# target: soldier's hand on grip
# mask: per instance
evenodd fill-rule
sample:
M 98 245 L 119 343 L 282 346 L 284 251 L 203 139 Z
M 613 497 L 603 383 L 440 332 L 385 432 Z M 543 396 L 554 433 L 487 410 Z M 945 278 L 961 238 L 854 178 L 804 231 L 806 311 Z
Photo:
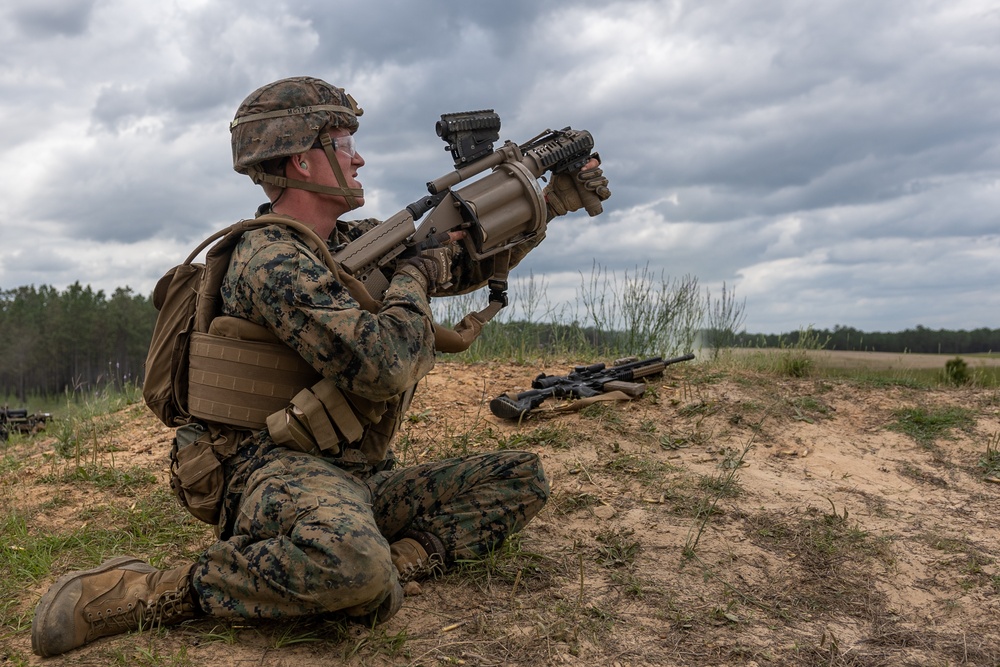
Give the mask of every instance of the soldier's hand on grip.
M 608 179 L 604 175 L 597 159 L 591 159 L 582 169 L 574 173 L 554 173 L 550 182 L 544 190 L 545 198 L 551 217 L 562 215 L 585 207 L 592 216 L 601 212 L 601 202 L 609 198 L 611 194 L 608 185 Z
M 399 267 L 398 272 L 406 273 L 424 284 L 428 295 L 434 294 L 440 290 L 448 289 L 453 284 L 452 263 L 455 256 L 460 250 L 460 246 L 454 242 L 449 244 L 423 250 L 417 255 L 404 261 Z M 419 277 L 413 274 L 420 273 Z

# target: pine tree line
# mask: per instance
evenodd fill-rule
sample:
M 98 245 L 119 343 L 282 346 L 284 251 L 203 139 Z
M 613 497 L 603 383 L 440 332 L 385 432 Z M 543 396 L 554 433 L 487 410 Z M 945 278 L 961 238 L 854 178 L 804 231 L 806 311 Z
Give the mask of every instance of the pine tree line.
M 90 286 L 83 287 L 77 282 L 61 292 L 50 286 L 32 286 L 0 291 L 0 395 L 12 397 L 23 403 L 32 395 L 53 396 L 64 392 L 104 387 L 110 383 L 141 382 L 145 358 L 156 317 L 156 311 L 149 298 L 133 293 L 130 288 L 119 288 L 108 298 L 103 291 L 93 291 Z
M 796 346 L 803 334 L 822 344 L 828 350 L 889 352 L 924 354 L 966 354 L 1000 352 L 1000 329 L 979 328 L 972 330 L 933 330 L 921 325 L 898 332 L 866 332 L 850 327 L 836 325 L 833 330 L 821 329 L 809 329 L 779 334 L 750 334 L 745 332 L 737 335 L 735 345 L 739 347 L 780 347 Z

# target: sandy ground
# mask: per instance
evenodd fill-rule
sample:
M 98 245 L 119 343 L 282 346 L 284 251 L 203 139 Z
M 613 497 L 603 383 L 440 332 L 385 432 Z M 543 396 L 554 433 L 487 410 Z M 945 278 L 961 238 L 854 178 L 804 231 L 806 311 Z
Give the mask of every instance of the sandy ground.
M 643 398 L 582 413 L 542 413 L 520 425 L 499 420 L 486 409 L 489 399 L 507 390 L 524 390 L 537 373 L 564 374 L 573 362 L 543 368 L 511 365 L 440 363 L 423 382 L 396 448 L 408 462 L 504 447 L 539 452 L 551 481 L 552 499 L 537 519 L 497 558 L 423 584 L 393 620 L 375 630 L 328 621 L 288 624 L 230 624 L 203 620 L 162 631 L 103 640 L 59 659 L 36 660 L 25 629 L 6 635 L 8 664 L 85 665 L 510 665 L 1000 665 L 1000 534 L 997 529 L 1000 485 L 979 466 L 1000 435 L 1000 395 L 993 389 L 960 388 L 928 389 L 777 376 L 701 363 L 677 365 L 652 383 Z M 83 507 L 99 502 L 130 502 L 96 495 L 81 484 L 60 487 L 42 472 L 52 467 L 41 458 L 5 488 L 5 502 L 35 503 L 58 494 L 74 499 L 43 520 L 73 523 Z M 115 460 L 149 467 L 164 484 L 170 434 L 142 409 L 133 409 L 119 431 L 109 436 L 120 448 Z M 898 429 L 904 410 L 957 411 L 968 420 L 920 443 Z M 18 602 L 26 614 L 58 572 L 53 572 Z M 918 355 L 894 355 L 912 363 Z

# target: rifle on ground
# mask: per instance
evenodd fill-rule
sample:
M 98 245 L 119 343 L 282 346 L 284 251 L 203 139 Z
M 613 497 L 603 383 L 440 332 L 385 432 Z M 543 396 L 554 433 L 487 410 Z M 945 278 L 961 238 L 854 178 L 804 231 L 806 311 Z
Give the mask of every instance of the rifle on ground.
M 643 395 L 646 384 L 635 380 L 660 374 L 667 366 L 694 359 L 694 353 L 664 360 L 660 356 L 643 360 L 625 359 L 616 361 L 609 367 L 602 363 L 586 366 L 576 366 L 572 372 L 565 376 L 559 376 L 540 374 L 532 383 L 533 389 L 519 394 L 507 393 L 494 398 L 490 403 L 490 410 L 497 417 L 510 420 L 520 420 L 548 398 L 571 398 L 575 399 L 595 397 L 605 393 L 621 391 L 625 398 L 636 398 Z
M 544 233 L 547 223 L 546 203 L 538 181 L 548 170 L 554 173 L 581 169 L 593 156 L 599 160 L 592 135 L 587 130 L 546 130 L 526 143 L 518 145 L 508 141 L 494 151 L 493 142 L 499 139 L 500 117 L 491 109 L 442 115 L 435 132 L 445 141 L 454 161 L 455 171 L 427 183 L 429 195 L 416 201 L 353 241 L 334 250 L 333 258 L 363 284 L 370 295 L 380 300 L 388 286 L 397 260 L 408 251 L 412 252 L 433 243 L 446 232 L 465 230 L 464 248 L 473 259 L 479 261 L 529 241 Z M 491 303 L 506 306 L 506 272 L 489 281 Z M 588 192 L 582 200 L 590 216 L 597 216 L 603 209 L 600 198 Z M 491 173 L 457 190 L 452 187 L 491 169 Z M 425 220 L 417 227 L 415 222 L 426 215 Z

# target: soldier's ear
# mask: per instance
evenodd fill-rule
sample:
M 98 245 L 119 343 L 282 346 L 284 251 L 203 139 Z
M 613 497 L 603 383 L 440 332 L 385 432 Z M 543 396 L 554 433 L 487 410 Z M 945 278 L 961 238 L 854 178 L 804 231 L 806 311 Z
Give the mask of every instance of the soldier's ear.
M 287 172 L 291 170 L 294 171 L 299 175 L 307 175 L 309 170 L 309 162 L 305 153 L 291 156 L 290 157 L 286 165 L 286 176 L 291 177 L 293 176 Z

